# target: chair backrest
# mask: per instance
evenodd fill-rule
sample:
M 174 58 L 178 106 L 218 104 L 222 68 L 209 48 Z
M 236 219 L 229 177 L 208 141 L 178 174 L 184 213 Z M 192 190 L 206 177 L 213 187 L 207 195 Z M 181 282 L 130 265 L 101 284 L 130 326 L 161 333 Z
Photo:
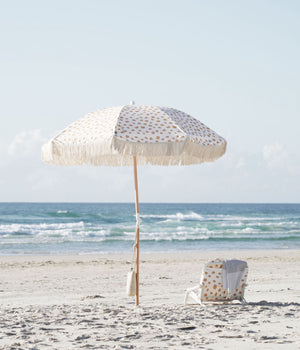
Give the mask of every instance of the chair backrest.
M 214 259 L 206 263 L 203 270 L 200 282 L 201 286 L 201 300 L 204 302 L 208 301 L 210 302 L 217 301 L 215 302 L 222 301 L 241 300 L 243 297 L 247 279 L 248 271 L 248 267 L 246 267 L 242 275 L 241 280 L 237 289 L 235 289 L 232 293 L 228 294 L 228 290 L 224 289 L 223 282 L 223 260 L 218 259 Z

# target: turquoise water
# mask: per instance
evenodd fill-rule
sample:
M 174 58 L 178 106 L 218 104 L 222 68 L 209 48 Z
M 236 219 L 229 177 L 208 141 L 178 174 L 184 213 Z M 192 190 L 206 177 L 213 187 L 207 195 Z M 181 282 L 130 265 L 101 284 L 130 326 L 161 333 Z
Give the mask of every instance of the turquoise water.
M 175 251 L 208 250 L 255 249 L 300 249 L 300 204 L 151 204 L 141 203 L 140 208 L 142 222 L 141 227 L 141 251 Z M 135 233 L 135 209 L 134 204 L 124 203 L 0 203 L 0 254 L 81 253 L 106 252 L 131 252 Z

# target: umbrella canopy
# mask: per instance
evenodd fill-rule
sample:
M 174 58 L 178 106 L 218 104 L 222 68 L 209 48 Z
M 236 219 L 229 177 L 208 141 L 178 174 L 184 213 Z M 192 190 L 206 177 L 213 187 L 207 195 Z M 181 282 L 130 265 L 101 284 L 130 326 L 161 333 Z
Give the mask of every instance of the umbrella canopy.
M 133 156 L 137 156 L 137 164 L 142 165 L 149 163 L 156 165 L 187 165 L 216 160 L 226 152 L 226 141 L 220 136 L 198 120 L 183 112 L 172 108 L 141 105 L 126 105 L 118 107 L 100 109 L 90 113 L 72 124 L 43 146 L 42 153 L 42 158 L 44 162 L 57 165 L 79 165 L 83 164 L 115 166 L 126 165 L 133 165 Z
M 108 166 L 134 165 L 134 172 L 136 215 L 135 264 L 136 278 L 135 282 L 136 296 L 136 305 L 139 305 L 139 238 L 140 230 L 139 207 L 137 173 L 137 164 L 142 165 L 148 164 L 161 165 L 187 165 L 200 163 L 208 161 L 213 161 L 222 156 L 226 150 L 226 140 L 196 119 L 185 113 L 173 108 L 131 104 L 117 107 L 100 109 L 90 113 L 66 128 L 42 147 L 42 159 L 45 163 L 57 165 L 77 165 L 86 164 Z

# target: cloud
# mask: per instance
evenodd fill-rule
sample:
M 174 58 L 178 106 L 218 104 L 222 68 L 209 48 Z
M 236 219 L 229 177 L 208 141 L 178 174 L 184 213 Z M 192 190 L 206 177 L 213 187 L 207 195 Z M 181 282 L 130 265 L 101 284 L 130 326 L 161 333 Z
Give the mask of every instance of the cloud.
M 47 141 L 48 137 L 42 130 L 37 129 L 33 130 L 26 130 L 22 131 L 15 135 L 15 136 L 11 142 L 8 147 L 8 154 L 14 157 L 19 156 L 24 157 L 28 157 L 34 154 L 38 151 L 40 152 L 41 147 L 43 143 Z
M 269 145 L 265 145 L 261 151 L 253 153 L 247 153 L 236 150 L 228 151 L 224 157 L 213 163 L 206 163 L 189 167 L 166 167 L 144 166 L 138 167 L 140 202 L 263 202 L 298 201 L 300 164 L 299 154 L 295 150 L 277 142 Z M 111 201 L 132 202 L 134 197 L 134 188 L 132 167 L 120 167 L 116 168 L 83 166 L 77 167 L 56 167 L 43 164 L 40 158 L 41 145 L 52 136 L 47 130 L 36 129 L 19 132 L 10 142 L 0 141 L 2 145 L 2 161 L 0 165 L 0 185 L 2 200 L 12 201 L 97 201 L 104 202 Z

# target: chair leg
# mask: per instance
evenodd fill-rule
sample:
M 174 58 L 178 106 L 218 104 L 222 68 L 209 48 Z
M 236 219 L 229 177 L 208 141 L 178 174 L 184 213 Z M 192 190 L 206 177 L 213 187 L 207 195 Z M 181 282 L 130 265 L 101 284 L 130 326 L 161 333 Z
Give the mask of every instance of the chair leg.
M 206 307 L 206 306 L 200 299 L 199 303 L 202 307 Z
M 242 304 L 247 304 L 247 303 L 244 297 L 242 297 L 241 300 L 240 300 Z
M 184 305 L 187 305 L 187 301 L 190 293 L 188 290 L 185 294 L 184 301 Z

